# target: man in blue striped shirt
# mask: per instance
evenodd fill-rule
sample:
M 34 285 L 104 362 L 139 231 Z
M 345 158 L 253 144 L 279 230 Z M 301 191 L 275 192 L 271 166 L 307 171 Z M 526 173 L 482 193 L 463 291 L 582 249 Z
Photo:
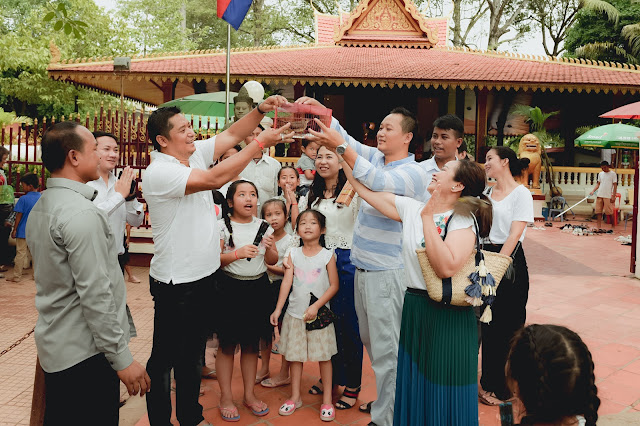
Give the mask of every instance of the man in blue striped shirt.
M 376 377 L 378 399 L 371 404 L 371 424 L 382 426 L 392 425 L 394 403 L 398 345 L 404 295 L 406 288 L 401 254 L 402 246 L 402 225 L 384 216 L 366 202 L 362 201 L 354 231 L 351 260 L 356 267 L 355 288 L 355 306 L 359 321 L 361 338 L 368 351 Z M 321 137 L 316 140 L 334 149 L 344 142 L 344 159 L 353 169 L 354 176 L 373 190 L 386 191 L 427 201 L 430 195 L 426 190 L 433 174 L 448 161 L 455 159 L 456 150 L 462 141 L 461 135 L 449 128 L 442 133 L 436 128 L 432 140 L 437 157 L 419 164 L 408 151 L 417 123 L 413 114 L 404 108 L 396 108 L 382 121 L 377 137 L 378 147 L 374 148 L 363 145 L 350 136 L 334 118 L 330 127 L 337 131 L 343 140 L 326 140 Z M 296 102 L 318 104 L 314 99 L 302 98 Z M 449 126 L 448 119 L 440 125 Z M 459 118 L 451 116 L 460 123 Z M 460 127 L 455 123 L 456 130 Z

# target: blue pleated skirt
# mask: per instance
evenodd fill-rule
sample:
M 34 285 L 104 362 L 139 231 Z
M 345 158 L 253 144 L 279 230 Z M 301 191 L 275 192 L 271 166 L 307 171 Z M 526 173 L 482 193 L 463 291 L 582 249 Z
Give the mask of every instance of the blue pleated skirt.
M 478 354 L 476 318 L 471 307 L 442 306 L 431 301 L 424 292 L 417 292 L 410 289 L 405 296 L 402 319 L 398 359 L 394 421 L 394 426 L 421 426 L 426 425 L 469 426 L 478 425 L 478 391 L 477 380 Z

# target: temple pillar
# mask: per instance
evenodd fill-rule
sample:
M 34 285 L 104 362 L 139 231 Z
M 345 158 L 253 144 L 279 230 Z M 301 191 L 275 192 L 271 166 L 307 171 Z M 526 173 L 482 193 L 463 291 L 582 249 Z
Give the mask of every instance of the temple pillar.
M 305 86 L 299 82 L 294 85 L 294 99 L 297 99 L 305 95 Z
M 476 93 L 476 158 L 478 162 L 483 163 L 485 154 L 484 149 L 486 145 L 487 132 L 488 114 L 487 100 L 489 91 L 485 88 L 481 89 L 478 89 Z
M 162 84 L 161 89 L 163 93 L 163 103 L 165 103 L 170 101 L 174 99 L 173 94 L 174 96 L 174 82 L 170 80 L 166 80 L 162 82 Z

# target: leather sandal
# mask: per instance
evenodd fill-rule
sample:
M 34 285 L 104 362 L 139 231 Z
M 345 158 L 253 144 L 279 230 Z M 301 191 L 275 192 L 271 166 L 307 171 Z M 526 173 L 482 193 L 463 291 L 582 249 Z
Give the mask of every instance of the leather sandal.
M 375 401 L 371 401 L 361 405 L 359 407 L 359 411 L 365 413 L 370 413 L 372 404 Z
M 309 390 L 308 393 L 312 395 L 319 395 L 323 394 L 323 389 L 322 389 L 317 385 L 319 384 L 323 384 L 321 378 L 318 382 L 318 384 L 312 386 Z
M 341 399 L 338 400 L 335 404 L 336 409 L 340 410 L 344 410 L 352 408 L 355 404 L 359 395 L 361 389 L 361 385 L 354 390 L 349 390 L 346 386 L 342 395 L 343 397 L 350 398 L 356 400 L 352 405 Z

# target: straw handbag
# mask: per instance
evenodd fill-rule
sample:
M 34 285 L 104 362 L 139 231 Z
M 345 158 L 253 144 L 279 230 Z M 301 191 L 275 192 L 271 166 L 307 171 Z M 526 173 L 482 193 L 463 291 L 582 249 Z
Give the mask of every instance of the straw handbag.
M 474 215 L 474 222 L 476 238 L 476 248 L 459 271 L 451 278 L 439 278 L 431 266 L 425 249 L 416 250 L 429 298 L 436 302 L 446 305 L 463 306 L 480 306 L 486 303 L 487 307 L 480 320 L 487 323 L 491 321 L 491 311 L 490 307 L 494 300 L 499 283 L 513 259 L 509 256 L 487 251 L 481 249 L 478 225 Z M 446 236 L 448 225 L 453 217 L 453 214 L 447 222 L 442 236 L 443 240 Z

